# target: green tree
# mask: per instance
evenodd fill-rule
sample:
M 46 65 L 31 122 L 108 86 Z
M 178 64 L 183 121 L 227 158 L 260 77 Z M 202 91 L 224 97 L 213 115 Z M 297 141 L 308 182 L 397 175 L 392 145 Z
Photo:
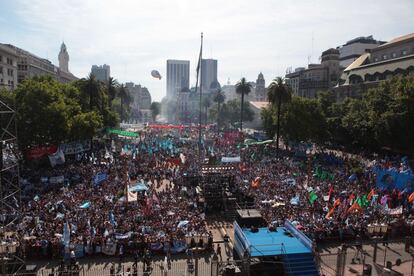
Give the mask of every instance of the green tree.
M 16 102 L 18 103 L 17 114 L 17 125 L 19 136 L 20 149 L 25 150 L 33 146 L 51 144 L 59 144 L 67 138 L 70 131 L 69 120 L 76 114 L 81 112 L 81 108 L 77 102 L 70 99 L 66 99 L 65 93 L 61 93 L 65 90 L 70 90 L 76 88 L 70 88 L 68 84 L 61 84 L 49 77 L 35 77 L 20 84 L 15 91 L 16 95 Z
M 247 82 L 245 78 L 243 77 L 236 85 L 236 93 L 240 95 L 241 95 L 240 114 L 240 130 L 242 133 L 243 129 L 243 115 L 244 103 L 244 99 L 245 95 L 247 95 L 251 92 L 252 86 L 251 84 Z
M 151 111 L 151 114 L 153 122 L 156 122 L 156 117 L 160 114 L 161 110 L 161 106 L 160 102 L 152 102 L 150 107 Z
M 280 128 L 280 120 L 282 109 L 282 103 L 288 102 L 290 100 L 291 96 L 290 88 L 289 88 L 281 77 L 277 77 L 277 78 L 273 80 L 268 89 L 268 101 L 275 107 L 276 107 L 277 114 L 276 127 L 276 133 L 277 137 L 276 140 L 277 154 L 279 151 Z
M 112 77 L 110 77 L 107 83 L 107 88 L 109 99 L 109 106 L 111 109 L 112 105 L 112 101 L 116 98 L 117 94 L 117 88 L 119 84 L 118 84 L 117 80 Z
M 96 131 L 103 127 L 103 121 L 101 116 L 94 111 L 90 111 L 92 112 L 80 113 L 76 115 L 70 119 L 70 134 L 71 140 L 80 140 L 89 139 L 96 135 Z
M 120 99 L 120 103 L 121 111 L 120 115 L 121 121 L 122 122 L 127 119 L 125 115 L 129 109 L 129 106 L 132 101 L 132 98 L 126 88 L 122 83 L 119 87 L 118 91 L 118 95 Z M 126 105 L 126 109 L 125 107 Z
M 217 126 L 218 132 L 220 129 L 221 112 L 220 108 L 222 103 L 224 103 L 225 100 L 225 96 L 221 89 L 222 88 L 218 88 L 218 89 L 214 95 L 213 101 L 216 103 L 217 103 Z
M 207 96 L 205 96 L 204 98 L 203 96 L 202 105 L 204 109 L 204 112 L 205 124 L 207 124 L 208 114 L 208 109 L 210 108 L 211 104 L 210 98 Z

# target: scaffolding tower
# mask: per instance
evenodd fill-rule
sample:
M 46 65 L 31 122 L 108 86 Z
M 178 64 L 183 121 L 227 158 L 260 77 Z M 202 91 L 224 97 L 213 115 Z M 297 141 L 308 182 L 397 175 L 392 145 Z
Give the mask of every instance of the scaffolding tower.
M 0 257 L 1 265 L 0 269 L 1 275 L 12 275 L 21 270 L 24 266 L 24 249 L 22 238 L 17 228 L 17 226 L 21 219 L 21 191 L 19 177 L 19 158 L 20 156 L 17 145 L 16 116 L 15 110 L 0 99 L 0 192 Z

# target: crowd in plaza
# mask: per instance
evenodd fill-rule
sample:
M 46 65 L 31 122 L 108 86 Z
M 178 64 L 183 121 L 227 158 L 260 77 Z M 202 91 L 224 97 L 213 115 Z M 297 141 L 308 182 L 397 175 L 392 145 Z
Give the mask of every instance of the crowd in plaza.
M 79 154 L 71 162 L 51 168 L 29 169 L 22 171 L 24 203 L 23 208 L 23 220 L 15 227 L 24 237 L 27 257 L 50 256 L 58 257 L 73 250 L 78 257 L 99 253 L 110 255 L 119 254 L 120 250 L 133 253 L 146 251 L 170 253 L 180 253 L 192 246 L 211 248 L 212 235 L 207 226 L 204 206 L 195 188 L 185 185 L 184 176 L 197 175 L 200 171 L 201 159 L 198 152 L 198 135 L 196 130 L 148 130 L 135 139 L 116 138 L 117 143 L 103 142 L 91 151 Z M 341 152 L 318 149 L 314 146 L 309 146 L 304 149 L 297 148 L 283 149 L 277 152 L 274 143 L 243 146 L 230 139 L 228 141 L 213 131 L 206 132 L 203 136 L 204 157 L 213 156 L 219 161 L 223 157 L 240 157 L 240 162 L 233 163 L 235 170 L 229 173 L 235 176 L 236 186 L 240 193 L 251 200 L 270 226 L 281 225 L 287 218 L 299 229 L 315 240 L 355 238 L 366 234 L 368 225 L 376 223 L 389 225 L 390 235 L 397 236 L 406 230 L 412 217 L 412 188 L 396 189 L 393 185 L 378 188 L 378 169 L 392 168 L 395 173 L 409 171 L 408 163 L 400 157 L 384 158 L 345 154 Z

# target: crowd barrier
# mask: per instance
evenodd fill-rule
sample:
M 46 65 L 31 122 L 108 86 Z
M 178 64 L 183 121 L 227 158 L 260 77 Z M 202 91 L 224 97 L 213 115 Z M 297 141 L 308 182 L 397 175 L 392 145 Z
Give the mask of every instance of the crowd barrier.
M 161 242 L 139 243 L 130 241 L 128 242 L 124 242 L 109 240 L 103 243 L 86 244 L 72 243 L 70 244 L 69 248 L 64 248 L 63 244 L 49 244 L 49 242 L 43 241 L 34 245 L 25 244 L 25 251 L 28 259 L 45 257 L 50 258 L 59 258 L 63 257 L 67 260 L 70 256 L 70 251 L 74 251 L 76 258 L 80 258 L 101 254 L 109 256 L 113 256 L 119 253 L 120 244 L 122 244 L 124 250 L 124 254 L 134 254 L 145 249 L 149 250 L 149 252 L 155 255 L 160 254 L 176 254 L 185 253 L 188 249 L 196 247 L 200 250 L 208 250 L 212 248 L 213 241 L 212 238 L 207 235 L 198 235 L 194 236 L 189 236 L 185 237 L 185 240 L 174 240 L 170 242 Z

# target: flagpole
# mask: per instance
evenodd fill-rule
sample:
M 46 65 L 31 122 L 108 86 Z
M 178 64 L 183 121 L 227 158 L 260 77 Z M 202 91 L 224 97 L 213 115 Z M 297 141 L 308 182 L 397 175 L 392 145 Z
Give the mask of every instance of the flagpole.
M 200 88 L 199 109 L 199 157 L 201 161 L 202 153 L 202 148 L 201 144 L 202 138 L 202 129 L 201 125 L 202 119 L 201 120 L 202 114 L 202 73 L 201 75 L 202 69 L 202 58 L 203 38 L 203 33 L 201 33 L 201 44 L 199 60 L 199 66 L 197 74 L 197 84 L 198 82 L 198 75 L 200 75 Z M 197 90 L 197 86 L 196 84 L 196 88 Z

